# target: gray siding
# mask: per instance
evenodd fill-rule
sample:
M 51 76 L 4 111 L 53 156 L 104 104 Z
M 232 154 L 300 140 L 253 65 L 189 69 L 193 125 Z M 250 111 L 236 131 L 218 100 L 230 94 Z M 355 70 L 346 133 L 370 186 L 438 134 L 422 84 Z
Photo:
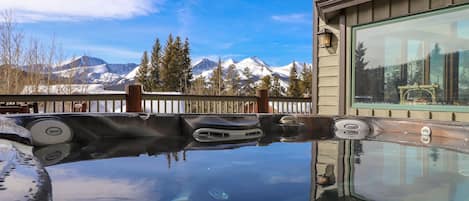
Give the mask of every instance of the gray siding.
M 346 98 L 346 110 L 348 115 L 370 116 L 400 118 L 425 119 L 429 119 L 449 121 L 469 121 L 469 113 L 442 112 L 393 110 L 355 109 L 350 107 L 351 104 L 349 98 L 344 97 L 340 97 L 339 87 L 340 67 L 340 56 L 346 56 L 346 66 L 347 72 L 346 77 L 347 97 L 350 97 L 350 81 L 351 63 L 350 40 L 351 26 L 380 21 L 392 18 L 410 15 L 450 6 L 458 4 L 469 3 L 469 0 L 374 0 L 374 1 L 347 8 L 342 12 L 346 17 L 346 38 L 339 38 L 340 34 L 338 17 L 331 19 L 326 23 L 320 19 L 317 25 L 319 29 L 327 28 L 333 31 L 335 36 L 334 46 L 328 49 L 318 48 L 317 63 L 318 83 L 317 87 L 318 95 L 318 113 L 322 115 L 337 115 L 339 111 L 339 98 Z M 348 40 L 346 44 L 347 49 L 346 55 L 340 55 L 339 44 L 341 40 Z
M 317 53 L 318 61 L 318 66 L 317 70 L 318 76 L 318 81 L 317 85 L 318 89 L 318 114 L 323 115 L 334 115 L 338 114 L 339 96 L 339 65 L 340 57 L 339 42 L 339 38 L 340 34 L 338 24 L 338 19 L 333 19 L 329 24 L 325 24 L 321 19 L 319 25 L 319 30 L 326 28 L 334 33 L 333 42 L 332 41 L 333 46 L 330 48 L 319 48 Z

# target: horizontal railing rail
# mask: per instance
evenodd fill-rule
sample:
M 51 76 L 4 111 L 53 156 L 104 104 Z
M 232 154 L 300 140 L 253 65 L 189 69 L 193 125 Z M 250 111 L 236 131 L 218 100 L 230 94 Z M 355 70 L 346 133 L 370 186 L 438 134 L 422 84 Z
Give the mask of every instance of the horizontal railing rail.
M 62 95 L 0 95 L 0 106 L 19 105 L 27 104 L 30 105 L 35 105 L 35 112 L 44 113 L 69 112 L 136 112 L 127 108 L 140 108 L 137 112 L 160 113 L 168 114 L 181 113 L 214 113 L 218 114 L 225 113 L 255 113 L 259 112 L 280 113 L 311 114 L 312 110 L 311 98 L 273 97 L 267 97 L 251 96 L 210 96 L 196 95 L 174 94 L 140 93 L 128 95 L 132 93 L 114 93 L 112 94 L 84 94 Z
M 193 95 L 176 95 L 156 94 L 145 94 L 145 93 L 141 95 L 143 99 L 157 99 L 161 98 L 172 99 L 181 99 L 202 100 L 215 101 L 219 100 L 230 101 L 230 100 L 234 101 L 239 100 L 254 101 L 258 100 L 256 96 L 213 96 Z
M 17 102 L 48 101 L 72 101 L 99 100 L 121 100 L 125 99 L 126 93 L 121 93 L 123 94 L 85 94 L 63 95 L 38 95 L 34 94 L 30 95 L 0 95 L 0 102 Z

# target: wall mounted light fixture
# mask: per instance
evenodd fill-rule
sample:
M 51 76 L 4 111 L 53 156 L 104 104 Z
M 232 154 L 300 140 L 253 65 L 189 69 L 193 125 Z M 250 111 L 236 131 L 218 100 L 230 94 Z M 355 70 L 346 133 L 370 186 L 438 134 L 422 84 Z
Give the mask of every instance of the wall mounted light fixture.
M 317 33 L 318 39 L 318 44 L 320 48 L 328 48 L 332 47 L 332 37 L 333 33 L 329 30 L 328 29 L 324 29 Z

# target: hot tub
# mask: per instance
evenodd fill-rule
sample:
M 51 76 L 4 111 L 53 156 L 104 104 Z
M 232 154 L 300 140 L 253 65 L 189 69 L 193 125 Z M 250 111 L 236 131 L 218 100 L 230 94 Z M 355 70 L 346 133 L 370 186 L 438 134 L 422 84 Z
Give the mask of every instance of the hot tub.
M 463 138 L 438 136 L 438 129 L 443 130 L 444 126 L 430 125 L 434 132 L 429 143 L 423 143 L 420 132 L 414 132 L 416 126 L 403 126 L 395 132 L 390 127 L 398 125 L 399 121 L 394 120 L 362 118 L 344 122 L 349 118 L 335 117 L 269 115 L 164 115 L 136 114 L 75 114 L 13 115 L 0 117 L 0 200 L 166 200 L 171 201 L 194 200 L 364 200 L 466 200 L 469 194 L 465 189 L 469 188 L 469 144 Z M 357 134 L 359 127 L 366 131 L 363 136 Z M 343 134 L 340 125 L 349 130 Z

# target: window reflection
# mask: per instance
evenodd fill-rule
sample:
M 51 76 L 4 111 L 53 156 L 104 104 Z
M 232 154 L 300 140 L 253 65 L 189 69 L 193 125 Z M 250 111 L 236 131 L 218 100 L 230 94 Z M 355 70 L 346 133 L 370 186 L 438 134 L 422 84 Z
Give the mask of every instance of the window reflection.
M 469 18 L 467 14 L 469 7 L 467 6 L 438 13 L 402 19 L 386 24 L 368 25 L 364 27 L 355 28 L 354 33 L 354 92 L 354 103 L 378 103 L 408 105 L 469 105 Z
M 317 148 L 314 167 L 316 178 L 316 187 L 313 196 L 316 200 L 326 201 L 347 200 L 461 200 L 467 200 L 469 183 L 469 155 L 435 147 L 422 147 L 374 141 L 362 141 L 348 140 L 346 141 L 320 141 L 316 143 Z

